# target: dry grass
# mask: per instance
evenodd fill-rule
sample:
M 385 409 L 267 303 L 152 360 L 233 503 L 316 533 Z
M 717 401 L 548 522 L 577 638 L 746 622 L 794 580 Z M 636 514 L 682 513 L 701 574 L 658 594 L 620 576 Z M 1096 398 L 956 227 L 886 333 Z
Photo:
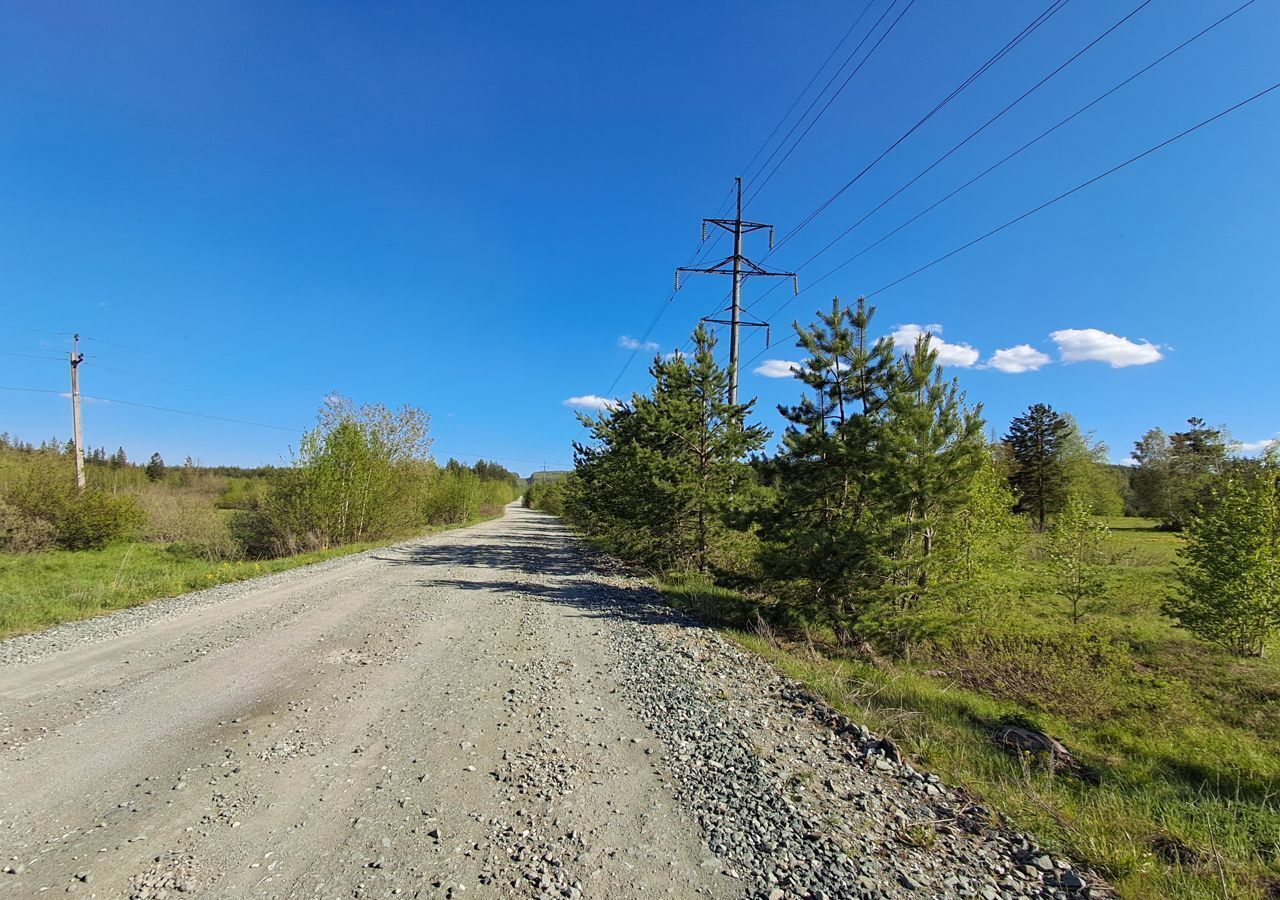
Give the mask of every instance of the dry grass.
M 239 556 L 239 549 L 229 529 L 229 511 L 216 508 L 214 504 L 222 490 L 221 479 L 202 479 L 194 485 L 176 487 L 164 483 L 147 485 L 138 493 L 139 503 L 148 519 L 143 538 L 150 542 L 181 545 L 184 552 L 211 560 L 234 559 Z

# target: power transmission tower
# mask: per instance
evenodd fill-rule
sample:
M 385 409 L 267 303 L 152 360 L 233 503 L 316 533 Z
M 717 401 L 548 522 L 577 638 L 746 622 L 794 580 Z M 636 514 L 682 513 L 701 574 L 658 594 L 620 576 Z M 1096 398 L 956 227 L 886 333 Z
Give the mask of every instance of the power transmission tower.
M 71 376 L 71 395 L 73 410 L 73 450 L 75 461 L 76 482 L 77 488 L 83 490 L 86 484 L 84 465 L 84 452 L 78 372 L 79 367 L 86 357 L 78 351 L 79 334 L 73 335 L 73 348 L 70 354 Z
M 756 230 L 769 229 L 769 247 L 773 247 L 773 225 L 747 221 L 742 220 L 742 178 L 735 178 L 737 198 L 735 219 L 703 219 L 702 236 L 706 241 L 708 224 L 719 227 L 734 234 L 733 254 L 710 267 L 678 267 L 675 276 L 675 290 L 680 290 L 680 272 L 731 275 L 733 279 L 729 320 L 707 317 L 701 321 L 731 325 L 728 400 L 730 404 L 737 403 L 738 387 L 739 331 L 741 326 L 766 328 L 766 343 L 768 339 L 768 322 L 742 321 L 741 286 L 744 279 L 751 276 L 788 277 L 793 278 L 793 289 L 798 295 L 798 278 L 795 272 L 771 271 L 747 258 L 742 252 L 743 235 Z

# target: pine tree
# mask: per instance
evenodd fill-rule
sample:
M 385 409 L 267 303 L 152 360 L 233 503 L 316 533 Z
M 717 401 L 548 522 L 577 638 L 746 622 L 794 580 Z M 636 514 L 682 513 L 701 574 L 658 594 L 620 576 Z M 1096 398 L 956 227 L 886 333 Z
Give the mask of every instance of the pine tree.
M 946 380 L 928 334 L 920 336 L 915 344 L 897 364 L 888 403 L 884 437 L 883 486 L 895 516 L 898 533 L 896 551 L 900 605 L 926 591 L 935 562 L 932 558 L 938 534 L 947 517 L 964 505 L 972 479 L 982 465 L 985 453 L 981 407 L 968 408 L 956 379 Z
M 109 459 L 109 464 L 111 468 L 116 469 L 122 468 L 128 465 L 128 459 L 125 451 L 123 447 L 119 447 L 116 452 L 111 455 Z
M 146 469 L 147 477 L 147 481 L 158 481 L 164 477 L 165 466 L 163 457 L 158 453 L 151 453 L 151 459 L 147 460 L 147 465 Z
M 1045 404 L 1034 404 L 1024 414 L 1013 419 L 1005 442 L 1013 459 L 1013 470 L 1010 475 L 1010 483 L 1018 497 L 1018 511 L 1031 514 L 1040 532 L 1045 530 L 1048 515 L 1061 507 L 1066 494 L 1067 474 L 1063 452 L 1070 427 L 1069 420 Z
M 881 590 L 888 566 L 884 555 L 890 543 L 881 487 L 884 476 L 883 436 L 895 373 L 893 342 L 884 337 L 869 345 L 869 327 L 875 311 L 860 298 L 852 310 L 835 297 L 830 314 L 819 313 L 819 321 L 804 329 L 796 322 L 797 345 L 809 354 L 796 377 L 814 392 L 794 406 L 779 406 L 779 411 L 789 422 L 776 463 L 777 505 L 762 518 L 766 568 L 777 577 L 805 582 L 814 613 L 846 633 L 858 615 L 860 602 Z
M 1194 417 L 1187 420 L 1188 430 L 1171 434 L 1169 448 L 1169 504 L 1163 523 L 1166 529 L 1180 531 L 1200 512 L 1203 504 L 1210 499 L 1211 489 L 1218 475 L 1222 474 L 1227 457 L 1227 442 L 1221 430 L 1208 427 L 1202 419 Z
M 652 441 L 654 436 L 642 433 L 632 407 L 640 395 L 635 395 L 630 403 L 620 403 L 591 416 L 580 413 L 579 420 L 588 431 L 588 439 L 574 442 L 575 480 L 566 489 L 565 506 L 568 517 L 612 552 L 628 560 L 660 568 L 666 563 L 663 540 L 674 527 L 674 506 L 665 502 L 663 483 L 649 470 L 656 458 L 653 454 L 642 454 L 641 438 Z M 646 527 L 636 527 L 642 521 Z
M 1269 639 L 1280 626 L 1280 486 L 1280 461 L 1273 455 L 1256 473 L 1241 469 L 1219 477 L 1212 490 L 1212 501 L 1203 512 L 1189 521 L 1176 573 L 1181 590 L 1164 602 L 1163 611 L 1195 634 L 1240 656 L 1262 656 Z
M 651 402 L 641 402 L 635 407 L 642 426 L 657 434 L 668 434 L 674 441 L 673 453 L 668 458 L 674 467 L 669 479 L 678 503 L 686 510 L 692 532 L 691 557 L 698 570 L 705 573 L 709 569 L 711 545 L 721 528 L 723 509 L 751 475 L 743 459 L 761 447 L 770 434 L 762 425 L 745 426 L 745 419 L 754 403 L 732 404 L 727 403 L 728 373 L 714 362 L 715 338 L 700 325 L 694 335 L 696 350 L 691 361 L 682 355 L 662 364 Z
M 582 420 L 592 433 L 589 443 L 575 445 L 576 478 L 567 495 L 567 509 L 619 552 L 661 569 L 710 571 L 714 550 L 725 527 L 724 518 L 727 507 L 752 476 L 743 458 L 760 448 L 769 435 L 764 426 L 744 424 L 753 404 L 727 404 L 728 375 L 714 360 L 715 339 L 700 327 L 694 334 L 696 350 L 692 357 L 656 358 L 650 370 L 655 382 L 651 394 L 634 396 L 631 402 Z

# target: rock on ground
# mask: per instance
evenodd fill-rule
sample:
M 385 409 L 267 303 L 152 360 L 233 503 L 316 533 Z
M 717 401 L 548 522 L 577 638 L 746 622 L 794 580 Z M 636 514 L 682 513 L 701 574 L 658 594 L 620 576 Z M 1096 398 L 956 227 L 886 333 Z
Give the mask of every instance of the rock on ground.
M 503 520 L 248 582 L 206 591 L 0 643 L 0 898 L 74 892 L 89 897 L 613 898 L 658 896 L 727 898 L 1102 897 L 1106 890 L 1092 874 L 1044 852 L 1027 837 L 994 829 L 990 813 L 900 760 L 892 748 L 713 632 L 665 609 L 648 586 L 585 551 L 555 519 L 512 506 Z

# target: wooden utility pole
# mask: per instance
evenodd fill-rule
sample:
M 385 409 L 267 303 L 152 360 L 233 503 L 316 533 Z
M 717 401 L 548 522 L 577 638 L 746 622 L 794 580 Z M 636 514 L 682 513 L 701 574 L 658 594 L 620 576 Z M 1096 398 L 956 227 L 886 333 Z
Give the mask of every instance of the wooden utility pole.
M 793 278 L 793 289 L 798 293 L 797 273 L 768 270 L 744 256 L 742 252 L 743 235 L 752 231 L 769 228 L 769 247 L 773 248 L 773 225 L 744 221 L 742 217 L 742 178 L 735 178 L 737 199 L 735 219 L 703 219 L 703 240 L 706 241 L 708 223 L 722 228 L 734 235 L 733 254 L 710 267 L 681 267 L 676 270 L 676 291 L 680 289 L 679 272 L 732 275 L 730 316 L 728 320 L 706 317 L 701 321 L 727 325 L 731 327 L 730 343 L 728 403 L 737 403 L 739 372 L 739 331 L 742 326 L 766 328 L 766 347 L 768 343 L 768 322 L 742 321 L 741 286 L 745 278 L 753 276 L 788 277 Z
M 85 357 L 78 350 L 79 333 L 73 335 L 73 348 L 70 354 L 71 376 L 71 395 L 73 410 L 73 450 L 75 461 L 76 484 L 78 489 L 84 489 L 86 485 L 84 465 L 84 451 L 80 395 L 79 388 L 78 370 Z

